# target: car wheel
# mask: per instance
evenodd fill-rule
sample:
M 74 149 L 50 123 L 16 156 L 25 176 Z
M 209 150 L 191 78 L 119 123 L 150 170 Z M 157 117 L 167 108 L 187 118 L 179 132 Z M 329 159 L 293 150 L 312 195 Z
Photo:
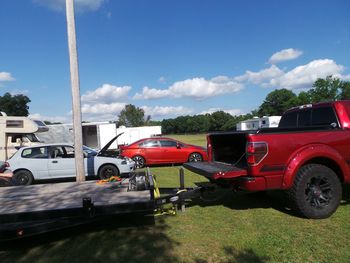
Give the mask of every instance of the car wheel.
M 32 173 L 26 170 L 21 170 L 14 173 L 14 185 L 29 185 L 33 183 L 34 179 Z
M 201 162 L 203 159 L 202 155 L 198 153 L 191 153 L 189 156 L 188 161 L 191 162 Z
M 103 180 L 104 179 L 108 179 L 112 176 L 119 176 L 119 172 L 118 168 L 112 165 L 105 165 L 100 169 L 99 174 L 99 178 Z
M 145 160 L 142 156 L 138 155 L 135 156 L 131 159 L 133 159 L 135 163 L 135 168 L 141 168 L 145 166 Z
M 338 177 L 333 170 L 323 165 L 317 164 L 309 164 L 302 167 L 297 174 L 292 187 L 288 192 L 288 195 L 291 202 L 292 206 L 298 213 L 307 218 L 318 219 L 326 218 L 335 212 L 340 203 L 342 193 L 342 189 L 340 181 Z

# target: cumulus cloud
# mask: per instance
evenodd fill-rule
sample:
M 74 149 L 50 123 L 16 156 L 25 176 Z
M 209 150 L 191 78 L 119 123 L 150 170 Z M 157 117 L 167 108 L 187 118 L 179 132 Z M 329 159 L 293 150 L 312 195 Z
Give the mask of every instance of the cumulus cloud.
M 7 72 L 0 72 L 0 81 L 12 81 L 16 80 L 11 76 L 11 73 Z
M 110 121 L 117 120 L 117 117 L 124 108 L 126 104 L 127 103 L 115 102 L 113 103 L 100 103 L 86 104 L 82 104 L 81 109 L 82 115 L 82 119 L 85 121 Z
M 47 121 L 54 122 L 67 123 L 71 123 L 72 121 L 71 117 L 65 116 L 50 116 L 42 115 L 39 113 L 34 113 L 29 115 L 29 118 L 36 120 Z
M 82 102 L 93 102 L 106 103 L 118 101 L 123 100 L 127 97 L 128 93 L 131 89 L 131 87 L 129 86 L 124 86 L 120 87 L 109 84 L 103 84 L 102 86 L 93 91 L 88 91 L 84 94 L 83 94 L 81 98 Z
M 245 113 L 240 109 L 230 109 L 214 108 L 210 108 L 207 110 L 203 111 L 200 113 L 198 114 L 211 114 L 218 111 L 223 111 L 232 115 L 233 116 L 241 115 Z
M 309 62 L 308 64 L 299 66 L 276 78 L 272 78 L 267 85 L 268 86 L 285 88 L 290 89 L 299 89 L 310 88 L 315 81 L 319 78 L 324 78 L 330 75 L 337 77 L 342 78 L 341 73 L 344 69 L 343 65 L 339 65 L 334 61 L 330 59 L 320 59 Z
M 192 109 L 181 106 L 175 106 L 177 107 L 171 106 L 155 106 L 153 107 L 145 106 L 140 107 L 145 111 L 145 115 L 151 115 L 152 119 L 153 118 L 168 116 L 174 116 L 187 115 L 193 113 L 193 111 Z
M 104 0 L 76 0 L 74 1 L 75 5 L 75 9 L 79 11 L 95 11 L 101 7 L 101 5 L 106 1 Z M 43 6 L 45 6 L 55 11 L 64 11 L 65 9 L 65 4 L 66 0 L 33 0 L 34 3 L 37 3 Z
M 270 68 L 264 69 L 257 72 L 248 71 L 243 75 L 236 77 L 235 80 L 241 82 L 247 81 L 255 84 L 259 84 L 271 79 L 282 76 L 285 73 L 275 65 L 271 65 Z
M 291 48 L 287 49 L 285 49 L 277 52 L 272 55 L 268 61 L 268 63 L 272 64 L 276 64 L 284 61 L 296 59 L 297 58 L 303 54 L 303 52 L 299 50 Z
M 247 71 L 244 75 L 236 77 L 235 80 L 241 82 L 248 82 L 260 85 L 264 87 L 273 87 L 291 89 L 303 89 L 310 88 L 315 81 L 319 78 L 324 78 L 330 75 L 344 79 L 346 76 L 341 75 L 344 69 L 343 65 L 339 65 L 334 61 L 330 59 L 317 59 L 319 60 L 314 60 L 304 65 L 298 66 L 293 69 L 289 71 L 284 71 L 274 65 L 271 65 L 270 68 L 264 69 L 257 72 Z
M 225 94 L 235 93 L 243 89 L 245 87 L 241 84 L 225 76 L 219 76 L 208 80 L 202 78 L 198 78 L 188 79 L 181 81 L 176 82 L 167 89 L 159 89 L 144 87 L 142 93 L 136 93 L 133 99 L 155 99 L 167 97 L 178 98 L 187 97 L 192 98 L 198 100 L 202 100 L 214 96 Z

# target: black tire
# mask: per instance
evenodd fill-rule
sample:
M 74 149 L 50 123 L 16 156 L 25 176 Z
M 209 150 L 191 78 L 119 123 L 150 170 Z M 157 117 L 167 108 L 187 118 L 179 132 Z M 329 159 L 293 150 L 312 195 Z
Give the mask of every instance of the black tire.
M 119 172 L 118 168 L 113 165 L 104 165 L 104 166 L 100 168 L 99 173 L 99 175 L 98 173 L 100 179 L 105 180 L 103 179 L 108 179 L 112 176 L 119 176 Z
M 137 155 L 132 158 L 135 162 L 135 168 L 140 168 L 144 167 L 146 162 L 145 158 L 139 155 Z
M 31 172 L 27 170 L 19 170 L 14 173 L 13 184 L 16 185 L 28 185 L 32 184 L 34 180 L 33 176 Z
M 203 158 L 201 154 L 199 153 L 194 152 L 196 153 L 191 153 L 188 158 L 188 161 L 191 162 L 199 162 L 203 161 Z
M 342 192 L 342 187 L 339 179 L 333 170 L 323 165 L 317 164 L 309 164 L 302 167 L 301 168 L 295 178 L 293 186 L 288 192 L 288 196 L 291 202 L 293 209 L 301 215 L 307 218 L 316 219 L 320 219 L 327 218 L 335 212 L 340 203 Z

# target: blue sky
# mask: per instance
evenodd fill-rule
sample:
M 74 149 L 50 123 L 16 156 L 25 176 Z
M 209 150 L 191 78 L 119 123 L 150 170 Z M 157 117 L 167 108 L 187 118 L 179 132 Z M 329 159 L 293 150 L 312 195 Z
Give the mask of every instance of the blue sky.
M 309 89 L 317 78 L 332 75 L 350 81 L 350 33 L 350 0 L 325 1 L 321 0 L 176 0 L 75 0 L 76 24 L 83 120 L 90 121 L 115 120 L 125 104 L 131 103 L 142 108 L 156 120 L 184 115 L 190 115 L 223 110 L 235 115 L 247 113 L 256 108 L 262 103 L 267 94 L 276 89 L 287 88 L 296 93 Z M 29 112 L 33 118 L 52 121 L 71 122 L 71 97 L 66 27 L 65 0 L 1 0 L 0 5 L 1 38 L 0 43 L 0 93 L 25 94 L 31 99 Z

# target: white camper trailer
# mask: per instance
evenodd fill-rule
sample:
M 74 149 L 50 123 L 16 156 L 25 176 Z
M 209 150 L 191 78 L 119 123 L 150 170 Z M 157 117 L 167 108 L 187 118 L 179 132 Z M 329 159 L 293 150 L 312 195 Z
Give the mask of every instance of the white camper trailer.
M 4 161 L 8 159 L 17 151 L 18 147 L 25 146 L 29 146 L 37 144 L 40 144 L 40 141 L 34 133 L 38 133 L 48 131 L 48 127 L 42 122 L 38 120 L 33 120 L 27 117 L 9 116 L 8 117 L 5 113 L 1 113 L 0 118 L 0 161 Z
M 238 131 L 245 130 L 256 130 L 262 128 L 271 128 L 278 127 L 279 122 L 281 118 L 281 116 L 263 116 L 265 117 L 257 118 L 259 117 L 254 117 L 254 118 L 239 122 L 236 126 L 236 127 Z

